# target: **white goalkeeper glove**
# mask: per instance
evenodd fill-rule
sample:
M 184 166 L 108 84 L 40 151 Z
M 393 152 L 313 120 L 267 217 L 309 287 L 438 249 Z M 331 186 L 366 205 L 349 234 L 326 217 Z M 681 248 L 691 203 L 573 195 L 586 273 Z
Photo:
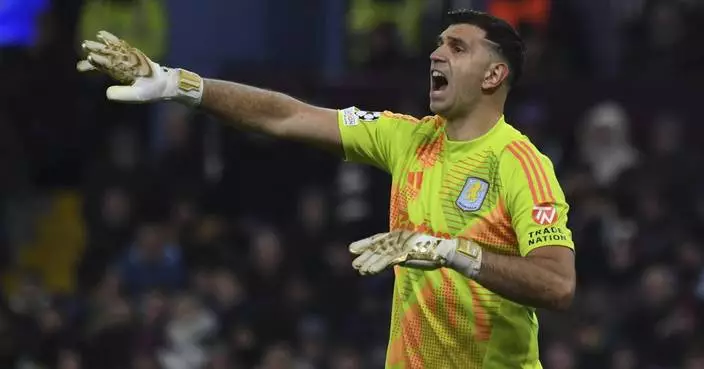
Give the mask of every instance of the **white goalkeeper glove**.
M 100 31 L 97 36 L 97 41 L 85 40 L 81 46 L 87 55 L 85 59 L 78 62 L 77 69 L 81 72 L 96 70 L 103 72 L 125 86 L 112 86 L 107 89 L 107 98 L 116 101 L 136 103 L 142 103 L 163 100 L 175 100 L 191 105 L 199 105 L 203 91 L 203 81 L 201 77 L 194 73 L 181 69 L 174 69 L 163 67 L 149 59 L 143 52 L 108 32 Z
M 476 277 L 480 271 L 482 258 L 482 248 L 475 243 L 464 239 L 443 239 L 415 232 L 405 231 L 395 231 L 388 233 L 383 233 L 352 243 L 349 247 L 350 252 L 358 256 L 353 262 L 353 267 L 361 274 L 376 274 L 394 265 L 400 265 L 412 268 L 428 270 L 444 267 L 449 267 L 470 278 Z

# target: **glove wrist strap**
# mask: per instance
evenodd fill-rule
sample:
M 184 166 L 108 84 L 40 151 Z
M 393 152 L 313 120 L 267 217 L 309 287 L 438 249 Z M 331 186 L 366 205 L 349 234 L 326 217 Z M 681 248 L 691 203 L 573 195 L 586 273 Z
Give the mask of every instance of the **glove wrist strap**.
M 192 106 L 196 106 L 200 104 L 202 98 L 204 86 L 203 80 L 198 74 L 182 69 L 171 69 L 167 72 L 170 74 L 169 85 L 167 88 L 167 96 L 165 96 L 167 100 L 174 100 Z
M 469 278 L 475 278 L 480 272 L 482 260 L 482 248 L 475 243 L 468 240 L 460 239 L 457 239 L 450 241 L 456 244 L 452 251 L 445 258 L 447 266 Z

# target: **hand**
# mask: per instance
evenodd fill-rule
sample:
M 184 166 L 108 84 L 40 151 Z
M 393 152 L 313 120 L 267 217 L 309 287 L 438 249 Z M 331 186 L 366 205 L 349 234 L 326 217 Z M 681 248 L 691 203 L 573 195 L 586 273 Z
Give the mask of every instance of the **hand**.
M 117 101 L 139 103 L 173 99 L 193 105 L 198 104 L 202 96 L 203 84 L 202 78 L 191 72 L 180 69 L 174 69 L 163 67 L 152 61 L 141 51 L 106 31 L 100 31 L 97 36 L 97 41 L 86 40 L 81 46 L 87 55 L 85 59 L 78 62 L 77 71 L 82 72 L 97 70 L 102 72 L 126 86 L 110 86 L 106 92 L 108 99 Z
M 481 262 L 481 247 L 470 241 L 462 239 L 443 239 L 411 231 L 392 231 L 394 232 L 380 234 L 352 243 L 349 247 L 350 252 L 358 256 L 353 262 L 353 267 L 362 274 L 376 274 L 393 265 L 401 265 L 413 268 L 428 270 L 445 266 L 456 268 L 469 276 L 473 276 L 478 273 Z

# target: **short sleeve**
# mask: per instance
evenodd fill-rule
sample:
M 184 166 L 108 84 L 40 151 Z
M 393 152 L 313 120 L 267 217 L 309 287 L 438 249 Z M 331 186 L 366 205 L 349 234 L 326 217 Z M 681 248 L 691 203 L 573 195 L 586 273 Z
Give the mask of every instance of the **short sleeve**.
M 552 162 L 527 141 L 514 141 L 506 147 L 501 157 L 500 170 L 505 196 L 506 205 L 512 221 L 512 225 L 517 236 L 521 255 L 525 256 L 534 249 L 546 246 L 563 246 L 574 250 L 574 245 L 571 232 L 567 225 L 569 206 L 555 174 Z
M 396 164 L 407 148 L 412 134 L 413 123 L 418 121 L 413 117 L 387 112 L 374 112 L 359 110 L 355 106 L 338 111 L 338 122 L 345 154 L 345 159 L 349 161 L 373 165 L 391 174 Z

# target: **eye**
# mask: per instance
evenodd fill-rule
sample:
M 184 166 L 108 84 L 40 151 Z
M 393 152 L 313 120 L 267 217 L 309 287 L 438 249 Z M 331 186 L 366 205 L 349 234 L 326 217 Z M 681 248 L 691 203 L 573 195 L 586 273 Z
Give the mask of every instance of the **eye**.
M 455 45 L 453 45 L 452 48 L 453 52 L 458 53 L 460 53 L 464 51 L 464 50 L 461 46 Z

